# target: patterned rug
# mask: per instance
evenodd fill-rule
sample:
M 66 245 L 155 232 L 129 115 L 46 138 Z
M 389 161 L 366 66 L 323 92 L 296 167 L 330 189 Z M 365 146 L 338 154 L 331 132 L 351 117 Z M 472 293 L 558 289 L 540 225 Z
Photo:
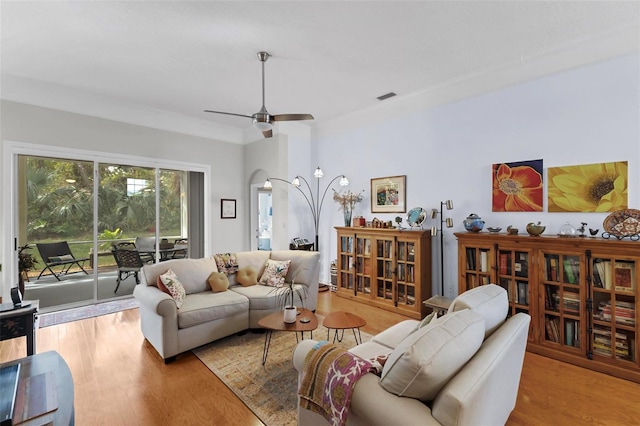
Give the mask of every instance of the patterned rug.
M 42 314 L 39 315 L 39 327 L 41 328 L 55 325 L 109 314 L 139 307 L 138 302 L 133 298 L 128 298 L 114 301 L 100 303 L 92 305 L 60 311 Z
M 254 333 L 250 331 L 241 336 L 233 335 L 193 350 L 194 354 L 219 378 L 267 425 L 297 425 L 297 374 L 292 362 L 292 353 L 296 346 L 296 339 L 293 332 L 273 332 L 266 365 L 262 366 L 262 357 L 265 338 L 265 333 Z M 343 341 L 338 344 L 346 348 L 356 346 L 352 330 L 345 330 Z M 314 340 L 327 340 L 327 328 L 320 326 L 313 333 Z M 370 341 L 371 335 L 361 332 L 363 341 Z M 321 324 L 323 317 L 318 315 L 319 323 Z M 305 333 L 305 339 L 309 337 L 309 333 Z

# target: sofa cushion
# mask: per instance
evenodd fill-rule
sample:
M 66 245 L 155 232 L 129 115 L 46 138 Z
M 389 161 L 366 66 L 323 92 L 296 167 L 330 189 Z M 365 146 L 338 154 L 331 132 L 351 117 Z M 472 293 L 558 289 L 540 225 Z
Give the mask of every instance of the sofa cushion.
M 291 261 L 287 260 L 280 261 L 276 260 L 268 259 L 265 265 L 264 271 L 260 279 L 260 284 L 266 285 L 274 287 L 279 287 L 285 284 L 285 277 L 287 274 Z
M 247 266 L 238 269 L 238 271 L 236 275 L 237 283 L 245 287 L 254 285 L 258 283 L 258 273 L 256 269 L 251 266 Z
M 440 390 L 473 356 L 483 343 L 485 329 L 484 319 L 481 315 L 469 310 L 463 310 L 448 314 L 433 321 L 428 325 L 409 335 L 391 352 L 382 372 L 380 384 L 385 390 L 398 396 L 415 398 L 424 401 L 428 401 L 434 398 Z
M 413 331 L 419 325 L 419 321 L 415 320 L 405 320 L 390 327 L 376 335 L 372 340 L 373 341 L 393 349 L 397 347 L 399 343 Z
M 159 289 L 165 293 L 171 296 L 171 293 L 163 283 L 160 276 L 158 276 L 157 279 L 156 284 Z
M 209 290 L 207 279 L 212 272 L 217 271 L 217 265 L 212 257 L 197 259 L 173 259 L 155 264 L 144 265 L 142 269 L 142 273 L 144 281 L 147 285 L 156 285 L 157 277 L 171 268 L 185 288 L 186 294 L 190 294 Z
M 187 328 L 216 320 L 235 316 L 248 311 L 249 307 L 249 302 L 247 298 L 237 293 L 230 291 L 215 293 L 208 291 L 198 293 L 189 295 L 185 297 L 182 307 L 178 313 L 178 328 L 182 329 Z
M 219 253 L 214 255 L 218 271 L 228 275 L 232 274 L 237 272 L 238 268 L 238 261 L 237 257 L 235 253 Z
M 180 309 L 183 303 L 186 293 L 184 287 L 177 277 L 175 273 L 169 268 L 164 274 L 160 275 L 160 280 L 174 300 L 178 309 Z
M 226 274 L 219 272 L 214 272 L 210 274 L 208 279 L 208 283 L 211 288 L 212 292 L 216 293 L 217 292 L 222 292 L 227 290 L 229 286 L 229 281 Z
M 505 289 L 495 284 L 489 284 L 474 288 L 463 293 L 456 297 L 449 307 L 448 313 L 466 309 L 470 309 L 482 315 L 485 319 L 485 338 L 487 337 L 503 324 L 506 319 L 508 311 L 508 296 Z
M 247 297 L 250 302 L 250 310 L 273 310 L 283 307 L 279 299 L 279 292 L 280 288 L 262 285 L 258 285 L 246 287 L 239 285 L 230 287 L 231 290 Z M 297 291 L 294 301 L 294 305 L 298 306 L 302 305 L 304 307 L 306 299 L 306 294 L 304 291 L 303 286 L 296 284 L 293 288 L 299 290 L 305 300 L 301 301 L 298 298 Z

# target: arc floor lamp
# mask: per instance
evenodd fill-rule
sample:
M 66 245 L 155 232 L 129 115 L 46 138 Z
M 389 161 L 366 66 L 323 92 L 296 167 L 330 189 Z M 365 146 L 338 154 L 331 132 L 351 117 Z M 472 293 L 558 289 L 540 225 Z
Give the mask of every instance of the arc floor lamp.
M 307 180 L 301 176 L 297 176 L 290 182 L 284 179 L 272 177 L 267 178 L 263 187 L 269 189 L 273 187 L 271 181 L 281 181 L 293 186 L 303 195 L 309 206 L 313 220 L 315 232 L 315 250 L 319 252 L 319 239 L 318 234 L 320 214 L 326 194 L 333 183 L 339 179 L 339 186 L 345 186 L 349 185 L 349 181 L 345 175 L 339 175 L 333 178 L 327 185 L 320 198 L 320 180 L 325 175 L 319 165 L 315 170 L 313 175 L 316 180 L 315 197 L 311 186 Z M 300 183 L 304 183 L 304 186 Z

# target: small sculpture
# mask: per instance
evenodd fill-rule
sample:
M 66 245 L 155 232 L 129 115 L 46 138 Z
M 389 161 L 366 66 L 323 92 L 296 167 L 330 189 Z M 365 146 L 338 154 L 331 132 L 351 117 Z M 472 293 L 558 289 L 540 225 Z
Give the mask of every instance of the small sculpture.
M 580 237 L 585 237 L 585 232 L 587 223 L 583 222 L 581 222 L 581 227 L 577 230 L 580 231 Z
M 599 231 L 599 229 L 595 229 L 595 230 L 591 228 L 589 228 L 589 232 L 592 238 L 593 237 L 597 236 L 597 235 Z
M 515 228 L 510 225 L 507 228 L 507 230 L 508 234 L 513 235 L 517 235 L 519 231 L 518 228 Z
M 541 222 L 536 223 L 538 224 L 530 223 L 526 226 L 526 231 L 532 236 L 538 236 L 542 234 L 546 228 L 544 225 L 541 225 Z

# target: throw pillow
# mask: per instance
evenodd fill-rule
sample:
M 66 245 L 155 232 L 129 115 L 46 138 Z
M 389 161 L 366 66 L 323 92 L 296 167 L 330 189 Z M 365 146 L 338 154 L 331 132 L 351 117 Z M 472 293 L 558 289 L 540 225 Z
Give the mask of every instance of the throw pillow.
M 411 332 L 412 333 L 422 328 L 432 322 L 433 319 L 436 318 L 436 313 L 435 311 L 425 317 Z
M 285 277 L 289 269 L 290 264 L 292 260 L 279 261 L 268 259 L 265 266 L 265 269 L 260 279 L 260 284 L 277 287 L 281 287 L 285 282 Z
M 166 287 L 174 300 L 178 309 L 182 306 L 186 293 L 184 287 L 175 274 L 170 268 L 165 273 L 160 275 L 160 278 L 162 282 Z
M 213 255 L 217 265 L 218 271 L 228 275 L 232 274 L 237 272 L 238 268 L 238 261 L 235 253 L 220 253 Z
M 158 276 L 156 284 L 159 289 L 167 294 L 171 295 L 170 291 L 167 288 L 162 282 L 160 276 Z
M 423 401 L 429 401 L 436 397 L 442 388 L 473 356 L 483 343 L 485 326 L 483 317 L 472 310 L 463 310 L 448 314 L 433 321 L 427 326 L 405 337 L 391 353 L 383 368 L 380 383 L 383 388 L 389 392 L 399 396 L 414 398 Z
M 227 290 L 229 286 L 229 281 L 227 277 L 224 273 L 218 272 L 213 272 L 209 277 L 207 281 L 211 288 L 212 292 L 222 292 Z
M 258 273 L 254 268 L 250 266 L 246 266 L 238 269 L 237 276 L 237 282 L 243 286 L 248 287 L 246 286 L 251 286 L 257 284 L 258 280 Z

